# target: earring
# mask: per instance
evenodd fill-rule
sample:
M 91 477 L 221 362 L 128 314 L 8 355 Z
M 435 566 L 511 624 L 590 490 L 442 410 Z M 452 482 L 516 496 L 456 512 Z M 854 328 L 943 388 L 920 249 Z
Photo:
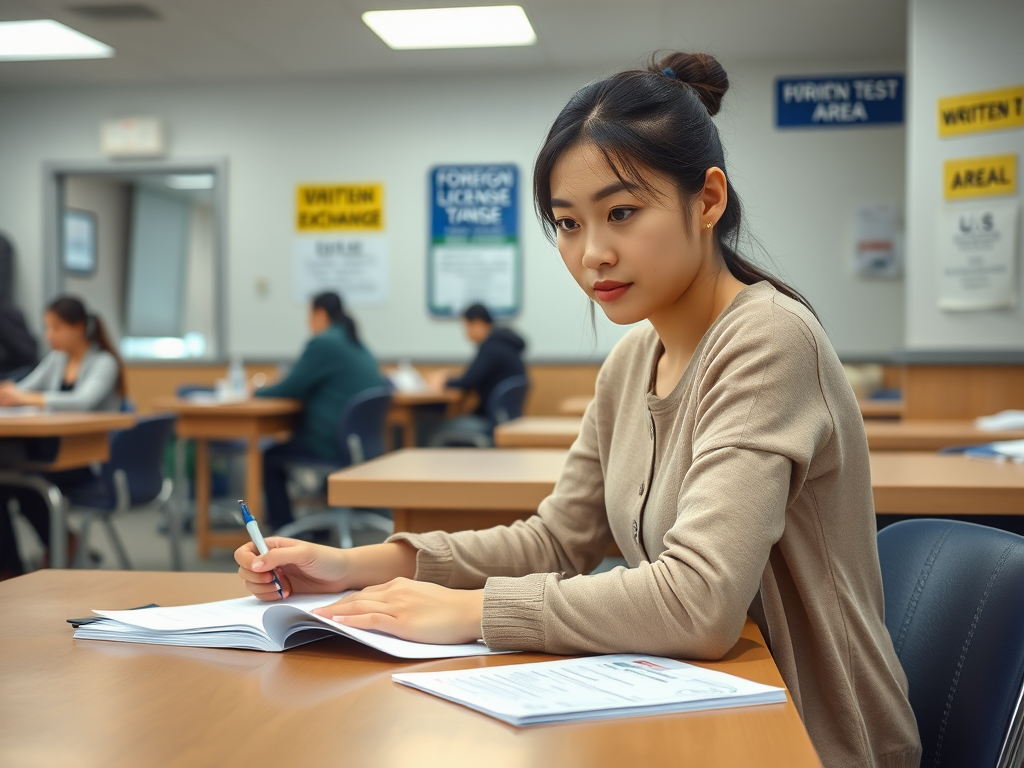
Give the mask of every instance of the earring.
M 706 224 L 706 228 L 709 229 L 710 229 L 713 227 L 713 223 L 711 222 L 707 222 Z

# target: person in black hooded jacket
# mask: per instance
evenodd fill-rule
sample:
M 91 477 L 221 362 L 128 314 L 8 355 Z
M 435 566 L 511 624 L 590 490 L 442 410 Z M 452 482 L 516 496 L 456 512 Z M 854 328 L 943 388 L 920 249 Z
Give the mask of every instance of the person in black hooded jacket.
M 475 415 L 486 416 L 486 405 L 492 391 L 499 382 L 514 376 L 525 375 L 525 367 L 521 357 L 526 345 L 524 340 L 513 331 L 506 328 L 495 328 L 493 319 L 486 307 L 481 304 L 470 305 L 463 313 L 462 318 L 467 337 L 479 347 L 476 357 L 461 376 L 447 379 L 445 383 L 448 387 L 477 392 L 479 400 Z
M 0 380 L 11 378 L 16 379 L 30 371 L 37 361 L 37 346 L 36 341 L 27 328 L 23 315 L 13 302 L 14 267 L 13 260 L 13 248 L 8 240 L 0 233 Z

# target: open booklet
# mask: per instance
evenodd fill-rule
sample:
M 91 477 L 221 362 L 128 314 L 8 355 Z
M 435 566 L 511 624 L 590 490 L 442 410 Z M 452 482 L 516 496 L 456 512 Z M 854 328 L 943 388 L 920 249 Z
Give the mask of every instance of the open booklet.
M 451 671 L 392 674 L 395 681 L 471 708 L 515 726 L 524 726 L 641 715 L 660 714 L 786 702 L 785 690 L 667 658 L 630 654 L 621 654 Z
M 234 648 L 278 652 L 335 635 L 344 636 L 393 656 L 408 659 L 431 659 L 495 654 L 482 641 L 468 644 L 438 645 L 407 641 L 389 635 L 342 626 L 312 613 L 313 609 L 327 605 L 350 593 L 292 596 L 282 601 L 266 602 L 250 597 L 202 604 L 171 607 L 154 607 L 132 610 L 97 610 L 92 612 L 103 618 L 80 626 L 74 633 L 74 638 L 183 646 Z

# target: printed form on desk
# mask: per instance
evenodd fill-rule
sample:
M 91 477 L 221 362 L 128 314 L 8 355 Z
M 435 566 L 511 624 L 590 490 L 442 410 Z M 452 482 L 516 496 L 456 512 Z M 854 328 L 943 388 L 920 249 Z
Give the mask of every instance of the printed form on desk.
M 786 702 L 785 690 L 666 658 L 631 654 L 622 654 L 433 673 L 398 673 L 391 677 L 397 682 L 463 705 L 513 725 L 520 726 L 643 715 L 671 713 Z

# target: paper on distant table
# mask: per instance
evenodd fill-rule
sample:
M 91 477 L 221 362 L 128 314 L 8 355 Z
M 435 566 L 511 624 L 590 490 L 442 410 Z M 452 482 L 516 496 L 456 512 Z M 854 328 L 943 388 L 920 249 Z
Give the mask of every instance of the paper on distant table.
M 0 417 L 23 417 L 39 415 L 44 413 L 44 409 L 38 406 L 26 405 L 24 406 L 12 406 L 0 407 Z
M 621 654 L 525 664 L 430 673 L 399 673 L 392 676 L 395 681 L 467 706 L 514 725 L 524 725 L 698 710 L 781 702 L 786 700 L 784 689 L 760 684 L 730 675 L 665 658 L 630 654 Z
M 982 417 L 975 419 L 975 424 L 978 429 L 986 431 L 1017 430 L 1024 430 L 1024 410 L 1004 410 L 994 415 Z

